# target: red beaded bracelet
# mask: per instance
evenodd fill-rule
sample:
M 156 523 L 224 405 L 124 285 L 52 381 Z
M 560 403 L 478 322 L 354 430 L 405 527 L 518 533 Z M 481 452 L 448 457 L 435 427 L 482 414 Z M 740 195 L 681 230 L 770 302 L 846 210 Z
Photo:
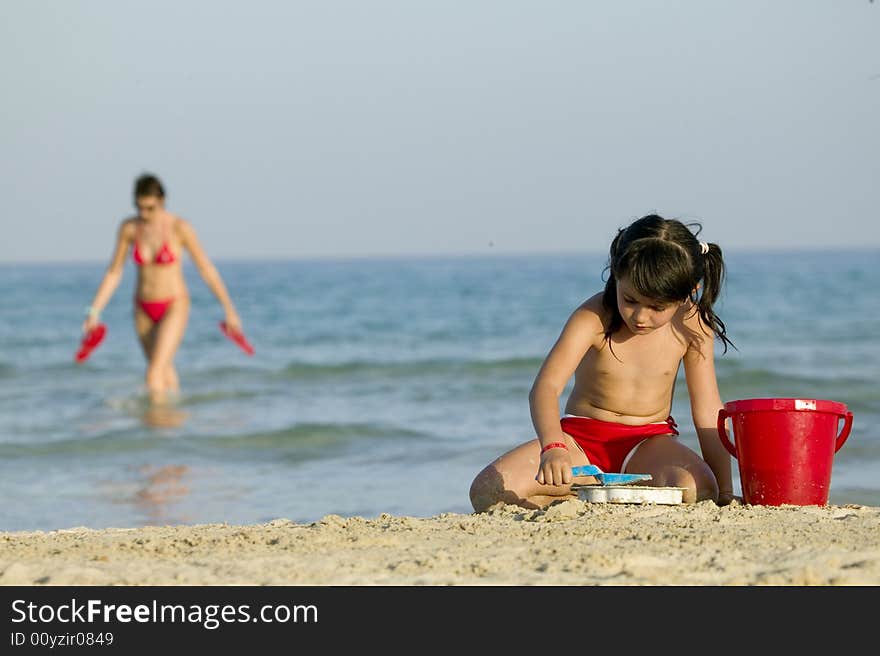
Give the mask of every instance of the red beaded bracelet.
M 556 448 L 562 448 L 567 450 L 566 444 L 562 442 L 553 442 L 544 446 L 541 450 L 541 454 L 551 449 Z

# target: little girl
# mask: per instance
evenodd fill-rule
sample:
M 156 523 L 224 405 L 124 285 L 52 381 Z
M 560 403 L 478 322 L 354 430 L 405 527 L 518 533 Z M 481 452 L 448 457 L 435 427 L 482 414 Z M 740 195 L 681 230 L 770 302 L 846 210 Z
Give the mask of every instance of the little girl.
M 713 311 L 725 275 L 721 247 L 697 240 L 701 226 L 695 223 L 696 233 L 680 221 L 649 214 L 620 230 L 610 246 L 609 273 L 604 291 L 589 298 L 573 312 L 539 371 L 529 394 L 531 417 L 538 437 L 507 452 L 481 470 L 470 487 L 470 499 L 478 513 L 499 502 L 535 509 L 572 495 L 571 484 L 595 484 L 594 477 L 572 477 L 572 468 L 592 463 L 605 472 L 651 473 L 650 485 L 684 487 L 683 499 L 686 503 L 710 499 L 724 505 L 733 499 L 730 457 L 720 442 L 716 429 L 718 412 L 722 406 L 714 366 L 714 341 L 732 346 L 723 323 Z M 679 363 L 683 362 L 693 419 L 703 458 L 677 440 L 677 425 L 670 413 Z M 573 374 L 574 385 L 560 420 L 559 399 Z

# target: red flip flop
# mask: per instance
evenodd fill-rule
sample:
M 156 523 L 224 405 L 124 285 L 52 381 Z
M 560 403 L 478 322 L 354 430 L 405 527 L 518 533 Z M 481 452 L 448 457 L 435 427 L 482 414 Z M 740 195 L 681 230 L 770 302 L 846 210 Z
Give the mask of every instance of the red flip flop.
M 105 337 L 106 331 L 106 325 L 101 322 L 88 331 L 83 337 L 81 343 L 80 348 L 75 357 L 76 362 L 81 363 L 85 361 L 94 349 L 98 347 Z
M 225 336 L 235 343 L 246 353 L 251 356 L 255 353 L 254 349 L 242 333 L 233 331 L 227 326 L 225 321 L 221 321 L 219 324 L 221 330 Z

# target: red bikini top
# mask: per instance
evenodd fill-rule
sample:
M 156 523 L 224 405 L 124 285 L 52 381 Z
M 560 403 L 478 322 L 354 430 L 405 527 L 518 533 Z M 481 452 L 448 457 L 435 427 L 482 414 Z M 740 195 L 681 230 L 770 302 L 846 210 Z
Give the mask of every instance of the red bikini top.
M 164 265 L 174 263 L 176 258 L 166 239 L 154 256 L 153 263 L 159 265 Z M 142 266 L 145 262 L 139 248 L 139 243 L 136 236 L 132 253 L 133 260 L 138 266 Z

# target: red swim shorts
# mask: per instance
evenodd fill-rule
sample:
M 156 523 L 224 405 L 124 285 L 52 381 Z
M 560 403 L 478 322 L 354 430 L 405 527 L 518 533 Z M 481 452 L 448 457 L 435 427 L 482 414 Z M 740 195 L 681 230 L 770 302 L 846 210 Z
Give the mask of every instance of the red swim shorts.
M 570 436 L 582 449 L 592 464 L 596 465 L 605 472 L 623 472 L 630 456 L 645 439 L 659 435 L 679 435 L 676 422 L 670 415 L 666 421 L 640 425 L 628 425 L 565 414 L 561 420 L 562 431 Z

